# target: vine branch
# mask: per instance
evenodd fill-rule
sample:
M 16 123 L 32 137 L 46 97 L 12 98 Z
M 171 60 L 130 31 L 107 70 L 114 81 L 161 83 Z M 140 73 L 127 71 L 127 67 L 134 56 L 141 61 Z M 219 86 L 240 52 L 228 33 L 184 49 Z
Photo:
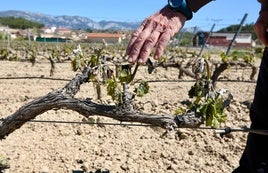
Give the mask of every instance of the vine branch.
M 80 87 L 83 83 L 88 82 L 88 80 L 95 70 L 89 66 L 84 69 L 82 74 L 78 74 L 68 83 L 62 88 L 51 92 L 44 96 L 38 98 L 24 105 L 11 115 L 5 118 L 0 124 L 0 139 L 3 139 L 10 134 L 21 127 L 26 123 L 31 120 L 35 118 L 39 115 L 47 111 L 52 110 L 64 109 L 69 110 L 73 110 L 86 117 L 97 115 L 111 118 L 116 120 L 128 122 L 138 122 L 158 126 L 167 129 L 171 129 L 183 127 L 196 127 L 202 124 L 202 118 L 190 113 L 183 115 L 179 116 L 169 115 L 162 115 L 150 114 L 137 111 L 130 111 L 118 110 L 116 106 L 112 105 L 108 105 L 98 104 L 88 99 L 82 100 L 74 98 L 75 94 L 79 91 Z

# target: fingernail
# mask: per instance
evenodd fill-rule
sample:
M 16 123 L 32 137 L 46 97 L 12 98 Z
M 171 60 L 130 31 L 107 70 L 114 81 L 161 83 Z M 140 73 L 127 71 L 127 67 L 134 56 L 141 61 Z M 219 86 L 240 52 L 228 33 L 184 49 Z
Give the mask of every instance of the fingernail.
M 133 58 L 128 58 L 128 62 L 130 63 L 133 63 Z
M 141 59 L 139 59 L 138 62 L 139 64 L 143 64 L 143 60 Z

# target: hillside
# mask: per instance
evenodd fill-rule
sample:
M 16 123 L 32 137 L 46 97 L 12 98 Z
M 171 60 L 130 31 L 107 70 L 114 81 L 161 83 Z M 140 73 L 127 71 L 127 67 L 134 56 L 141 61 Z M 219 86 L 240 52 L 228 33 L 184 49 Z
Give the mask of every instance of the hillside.
M 102 21 L 98 22 L 94 21 L 89 18 L 80 16 L 69 16 L 65 15 L 59 16 L 54 16 L 45 14 L 22 11 L 10 10 L 8 11 L 0 11 L 0 17 L 10 17 L 8 16 L 16 17 L 20 17 L 30 21 L 41 23 L 47 26 L 65 27 L 73 29 L 86 29 L 107 30 L 133 30 L 137 28 L 139 26 L 140 22 L 128 22 L 106 21 Z
M 11 17 L 0 17 L 0 25 L 7 26 L 9 26 L 11 28 L 19 28 L 23 29 L 34 28 L 40 28 L 44 27 L 44 25 L 40 23 L 30 21 L 20 17 L 19 18 Z

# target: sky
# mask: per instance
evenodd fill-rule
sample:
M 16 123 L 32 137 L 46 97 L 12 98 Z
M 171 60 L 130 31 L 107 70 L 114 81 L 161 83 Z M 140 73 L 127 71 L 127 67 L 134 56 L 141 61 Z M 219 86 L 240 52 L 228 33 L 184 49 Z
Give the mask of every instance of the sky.
M 0 11 L 13 10 L 19 10 L 42 13 L 54 16 L 64 15 L 88 17 L 95 21 L 108 20 L 128 22 L 138 22 L 142 21 L 147 17 L 151 15 L 163 7 L 167 4 L 167 0 L 3 0 L 0 7 Z M 215 25 L 215 31 L 233 24 L 239 24 L 246 13 L 248 14 L 245 23 L 252 23 L 256 21 L 260 7 L 260 4 L 255 0 L 217 0 L 211 2 L 194 14 L 194 16 L 192 20 L 186 22 L 185 27 L 199 27 L 200 29 L 209 31 L 214 23 Z

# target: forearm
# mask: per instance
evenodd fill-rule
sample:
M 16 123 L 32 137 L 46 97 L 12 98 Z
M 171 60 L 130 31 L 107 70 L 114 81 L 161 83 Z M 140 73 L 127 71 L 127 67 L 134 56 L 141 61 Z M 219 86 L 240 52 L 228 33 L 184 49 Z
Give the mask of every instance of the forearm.
M 190 9 L 194 12 L 196 12 L 202 7 L 208 3 L 212 1 L 213 0 L 187 0 L 187 3 Z M 264 0 L 262 1 L 266 1 L 268 0 Z
M 268 11 L 268 1 L 266 0 L 258 0 L 261 4 L 261 12 L 264 11 Z

